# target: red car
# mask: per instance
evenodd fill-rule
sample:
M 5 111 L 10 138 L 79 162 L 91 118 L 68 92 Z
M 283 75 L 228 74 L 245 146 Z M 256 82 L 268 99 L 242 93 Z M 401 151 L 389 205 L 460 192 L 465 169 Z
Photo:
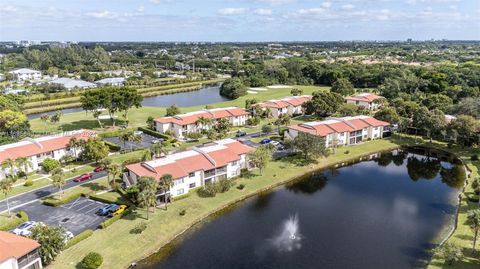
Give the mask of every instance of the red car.
M 74 180 L 75 182 L 79 182 L 87 180 L 92 178 L 92 174 L 90 173 L 86 173 L 81 175 L 75 179 Z
M 102 167 L 97 167 L 92 171 L 97 172 L 99 172 L 104 170 L 106 168 Z

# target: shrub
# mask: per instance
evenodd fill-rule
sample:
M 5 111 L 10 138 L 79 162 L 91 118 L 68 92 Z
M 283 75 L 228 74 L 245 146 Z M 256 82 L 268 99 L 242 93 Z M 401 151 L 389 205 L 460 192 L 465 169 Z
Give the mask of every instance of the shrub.
M 48 173 L 56 169 L 61 167 L 61 163 L 58 161 L 50 158 L 46 158 L 42 163 L 43 170 Z
M 29 179 L 25 181 L 23 185 L 26 187 L 32 186 L 33 184 L 33 180 Z
M 147 134 L 157 138 L 161 138 L 165 140 L 167 140 L 171 137 L 169 135 L 165 133 L 165 134 L 142 127 L 139 127 L 138 130 L 143 132 Z
M 86 269 L 95 269 L 100 267 L 103 262 L 103 257 L 99 254 L 95 252 L 90 252 L 82 259 L 81 264 L 81 268 Z
M 131 201 L 135 203 L 137 202 L 137 198 L 140 191 L 138 186 L 136 185 L 131 185 L 133 186 L 129 186 L 126 190 L 126 195 Z
M 217 192 L 222 193 L 227 192 L 233 184 L 233 182 L 227 179 L 222 179 L 215 183 Z
M 271 125 L 263 125 L 262 128 L 262 132 L 267 134 L 272 132 L 273 128 Z
M 476 154 L 475 154 L 471 156 L 471 160 L 474 161 L 475 161 L 479 160 L 479 156 Z
M 109 151 L 119 151 L 121 148 L 122 147 L 118 145 L 108 141 L 104 140 L 105 145 L 111 150 Z
M 207 183 L 206 185 L 199 188 L 198 192 L 197 192 L 200 197 L 215 197 L 217 192 L 217 190 L 215 184 L 211 183 Z
M 116 215 L 102 222 L 99 226 L 102 229 L 104 229 L 111 225 L 118 220 L 124 216 L 129 214 L 131 213 L 131 209 L 129 208 L 130 209 L 126 209 L 122 214 Z
M 242 168 L 240 173 L 240 177 L 245 178 L 251 178 L 255 176 L 255 174 L 251 171 L 246 168 Z
M 87 230 L 86 230 L 77 235 L 68 241 L 64 249 L 66 249 L 84 240 L 89 237 L 93 234 L 93 230 L 89 229 Z
M 131 231 L 131 233 L 136 234 L 141 234 L 147 227 L 147 223 L 145 222 L 141 222 L 137 224 Z
M 182 209 L 184 210 L 181 210 L 179 214 L 180 216 L 184 216 L 186 213 L 186 209 Z
M 192 132 L 187 134 L 187 138 L 194 139 L 199 139 L 203 137 L 203 134 L 198 132 Z
M 56 199 L 52 197 L 48 197 L 42 200 L 42 203 L 49 206 L 53 206 L 55 207 L 69 202 L 74 200 L 78 198 L 83 194 L 81 193 L 75 193 L 63 197 L 62 199 Z
M 26 212 L 22 211 L 18 211 L 15 216 L 16 218 L 14 221 L 10 221 L 5 223 L 1 223 L 0 226 L 0 230 L 3 231 L 8 231 L 13 229 L 22 223 L 28 221 L 29 219 L 28 215 Z
M 239 184 L 237 187 L 237 189 L 242 190 L 245 188 L 245 184 Z
M 350 151 L 348 150 L 347 149 L 344 153 L 348 155 L 349 153 L 350 155 Z

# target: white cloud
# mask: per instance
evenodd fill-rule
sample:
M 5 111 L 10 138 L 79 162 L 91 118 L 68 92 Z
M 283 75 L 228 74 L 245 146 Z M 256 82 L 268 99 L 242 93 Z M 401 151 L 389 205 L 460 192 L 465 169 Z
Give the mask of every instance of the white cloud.
M 324 8 L 330 8 L 332 5 L 332 3 L 330 2 L 324 2 L 320 5 Z
M 137 10 L 139 12 L 143 12 L 145 9 L 146 8 L 142 5 L 138 7 Z
M 0 8 L 0 12 L 16 12 L 18 10 L 17 7 L 16 7 L 12 5 L 4 5 L 6 6 L 1 6 Z
M 341 8 L 344 10 L 351 10 L 355 8 L 356 7 L 352 4 L 344 4 L 346 5 L 342 5 Z
M 89 12 L 85 13 L 86 16 L 96 18 L 102 19 L 105 18 L 111 19 L 119 17 L 118 16 L 118 14 L 116 13 L 105 10 L 106 11 Z
M 258 15 L 265 16 L 272 15 L 272 13 L 273 13 L 271 9 L 267 9 L 259 8 L 260 9 L 256 9 L 255 8 L 254 13 Z
M 218 10 L 218 12 L 221 15 L 227 16 L 228 15 L 238 15 L 243 14 L 248 10 L 245 8 L 225 8 Z
M 277 5 L 286 4 L 294 1 L 296 0 L 256 0 L 257 2 L 273 5 Z
M 149 2 L 155 4 L 160 4 L 171 3 L 174 1 L 172 0 L 149 0 Z

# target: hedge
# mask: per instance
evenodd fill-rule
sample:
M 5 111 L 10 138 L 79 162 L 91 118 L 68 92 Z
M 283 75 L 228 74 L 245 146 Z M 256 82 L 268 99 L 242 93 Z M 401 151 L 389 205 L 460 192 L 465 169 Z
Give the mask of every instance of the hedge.
M 29 220 L 28 214 L 26 212 L 22 211 L 18 211 L 15 216 L 16 217 L 15 221 L 13 221 L 1 224 L 0 226 L 0 230 L 3 231 L 7 231 L 11 230 L 15 228 L 22 223 L 23 223 Z
M 69 195 L 65 196 L 61 199 L 60 200 L 52 198 L 53 197 L 46 198 L 42 200 L 42 203 L 49 206 L 55 206 L 53 207 L 59 206 L 63 204 L 67 203 L 76 199 L 83 195 L 82 193 L 76 193 Z
M 89 229 L 88 229 L 75 236 L 67 242 L 67 243 L 64 249 L 66 249 L 80 242 L 89 237 L 93 234 L 93 230 Z
M 138 127 L 138 130 L 143 132 L 147 134 L 157 138 L 161 138 L 165 140 L 166 141 L 171 138 L 170 137 L 170 136 L 151 130 L 147 128 L 142 127 Z
M 118 145 L 106 140 L 104 140 L 105 145 L 107 145 L 109 147 L 110 151 L 120 151 L 121 147 Z
M 106 220 L 101 223 L 100 222 L 99 228 L 104 229 L 111 225 L 118 220 L 124 216 L 125 216 L 131 213 L 131 209 L 129 208 L 122 212 L 124 213 L 112 217 Z

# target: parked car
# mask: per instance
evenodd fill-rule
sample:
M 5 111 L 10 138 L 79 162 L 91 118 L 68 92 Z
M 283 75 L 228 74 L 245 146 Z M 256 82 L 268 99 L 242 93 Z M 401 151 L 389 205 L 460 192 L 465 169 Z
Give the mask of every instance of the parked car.
M 161 143 L 165 140 L 161 138 L 157 139 L 155 139 L 150 142 L 153 144 Z
M 75 182 L 79 182 L 87 180 L 92 178 L 92 173 L 87 173 L 83 174 L 74 179 Z
M 143 131 L 136 130 L 138 131 L 134 131 L 133 134 L 136 135 L 143 135 Z
M 65 229 L 64 230 L 64 237 L 65 235 L 64 243 L 66 243 L 74 237 L 74 235 L 69 231 Z
M 103 216 L 105 216 L 113 212 L 118 209 L 119 206 L 115 204 L 108 204 L 102 207 L 97 210 L 96 214 Z
M 28 236 L 31 234 L 31 230 L 40 223 L 33 221 L 28 221 L 23 223 L 13 230 L 12 233 L 23 236 Z
M 244 131 L 239 130 L 237 131 L 235 136 L 238 137 L 242 137 L 247 135 L 248 134 Z
M 98 167 L 97 167 L 92 171 L 96 172 L 100 172 L 104 170 L 105 170 L 105 168 L 100 166 Z
M 127 207 L 126 205 L 120 205 L 117 209 L 110 214 L 111 217 L 118 215 L 123 213 Z
M 272 142 L 272 140 L 268 138 L 265 138 L 261 140 L 260 143 L 260 144 L 264 145 Z

